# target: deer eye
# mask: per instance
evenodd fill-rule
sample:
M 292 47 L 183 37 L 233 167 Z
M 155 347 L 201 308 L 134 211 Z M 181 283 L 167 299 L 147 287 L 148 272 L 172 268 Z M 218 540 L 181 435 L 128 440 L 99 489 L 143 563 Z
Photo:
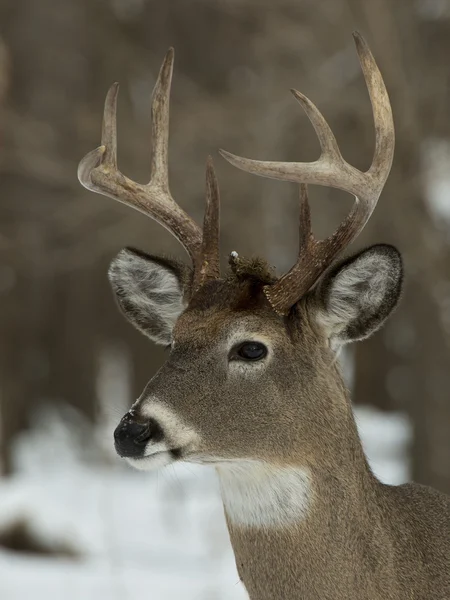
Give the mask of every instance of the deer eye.
M 233 349 L 232 358 L 239 359 L 237 360 L 255 361 L 263 359 L 267 354 L 267 350 L 266 346 L 261 343 L 257 342 L 244 342 L 240 344 L 240 345 Z

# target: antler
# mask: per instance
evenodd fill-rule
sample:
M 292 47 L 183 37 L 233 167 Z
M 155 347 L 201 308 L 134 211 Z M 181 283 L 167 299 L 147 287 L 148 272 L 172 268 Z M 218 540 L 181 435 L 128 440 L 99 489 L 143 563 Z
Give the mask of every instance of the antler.
M 339 253 L 355 239 L 363 229 L 372 214 L 390 171 L 393 158 L 395 139 L 392 111 L 387 92 L 380 72 L 367 44 L 359 33 L 355 32 L 353 36 L 371 101 L 375 126 L 375 150 L 372 164 L 368 171 L 362 172 L 349 164 L 342 157 L 334 135 L 321 113 L 308 98 L 296 90 L 291 91 L 301 105 L 316 131 L 321 147 L 321 155 L 317 161 L 309 163 L 299 163 L 260 161 L 243 158 L 221 150 L 222 156 L 232 164 L 245 171 L 266 177 L 306 184 L 316 184 L 338 188 L 353 194 L 356 200 L 352 210 L 333 235 L 325 240 L 319 242 L 313 238 L 310 226 L 309 208 L 306 185 L 301 186 L 301 239 L 299 257 L 293 268 L 273 285 L 265 287 L 266 296 L 274 309 L 280 314 L 287 314 L 290 309 L 314 284 Z
M 171 232 L 181 243 L 190 255 L 194 268 L 194 290 L 208 279 L 217 277 L 219 272 L 219 198 L 218 187 L 211 159 L 209 159 L 207 169 L 207 203 L 204 232 L 194 221 L 173 199 L 169 189 L 168 170 L 169 103 L 174 58 L 174 51 L 171 47 L 166 55 L 153 91 L 151 109 L 153 147 L 150 182 L 144 186 L 129 179 L 118 170 L 117 159 L 116 113 L 118 89 L 118 83 L 112 85 L 106 96 L 103 121 L 101 146 L 87 154 L 81 161 L 78 168 L 78 177 L 83 186 L 92 191 L 110 197 L 136 209 L 155 220 Z

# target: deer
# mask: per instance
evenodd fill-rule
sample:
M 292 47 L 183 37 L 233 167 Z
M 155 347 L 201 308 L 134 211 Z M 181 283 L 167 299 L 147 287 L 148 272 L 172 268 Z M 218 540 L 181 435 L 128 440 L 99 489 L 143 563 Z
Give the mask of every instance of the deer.
M 375 128 L 375 149 L 371 166 L 365 173 L 345 162 L 330 127 L 317 107 L 299 91 L 291 91 L 313 125 L 321 146 L 320 158 L 310 163 L 259 161 L 220 151 L 225 160 L 248 173 L 299 184 L 299 252 L 295 265 L 279 278 L 262 258 L 245 258 L 232 251 L 226 273 L 221 272 L 219 239 L 220 195 L 212 159 L 207 159 L 204 221 L 201 228 L 172 198 L 168 179 L 169 101 L 174 58 L 173 48 L 165 56 L 153 93 L 151 108 L 153 146 L 150 183 L 142 185 L 123 176 L 117 165 L 116 112 L 118 84 L 111 86 L 105 101 L 101 145 L 83 158 L 77 171 L 80 182 L 86 188 L 137 209 L 166 228 L 186 249 L 192 264 L 130 248 L 122 249 L 109 267 L 109 279 L 120 310 L 135 327 L 154 342 L 168 347 L 168 358 L 114 430 L 116 453 L 140 470 L 156 469 L 181 461 L 213 466 L 218 476 L 227 525 L 239 575 L 250 600 L 450 600 L 450 496 L 414 482 L 392 487 L 379 481 L 370 468 L 359 437 L 349 395 L 339 367 L 338 354 L 344 345 L 367 338 L 381 327 L 397 305 L 402 291 L 403 271 L 401 253 L 391 245 L 378 243 L 345 258 L 339 257 L 363 230 L 376 206 L 392 165 L 395 141 L 392 109 L 382 76 L 365 40 L 357 31 L 353 36 L 372 106 Z M 312 184 L 341 189 L 356 197 L 352 210 L 330 237 L 320 241 L 313 236 L 307 186 Z

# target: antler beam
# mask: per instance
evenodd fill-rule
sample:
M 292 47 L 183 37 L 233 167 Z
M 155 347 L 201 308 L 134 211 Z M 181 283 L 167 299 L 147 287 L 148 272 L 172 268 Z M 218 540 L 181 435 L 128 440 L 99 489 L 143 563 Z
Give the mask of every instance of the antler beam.
M 274 284 L 265 288 L 266 295 L 274 309 L 280 314 L 286 315 L 291 308 L 314 284 L 339 253 L 359 235 L 373 212 L 390 171 L 394 152 L 395 138 L 392 111 L 388 95 L 380 72 L 367 44 L 359 33 L 355 32 L 354 36 L 356 47 L 372 105 L 375 127 L 375 152 L 371 167 L 365 172 L 361 172 L 343 159 L 333 133 L 321 113 L 308 98 L 296 90 L 292 90 L 293 95 L 301 105 L 316 131 L 321 147 L 321 155 L 317 161 L 309 163 L 300 163 L 261 161 L 243 158 L 222 150 L 220 151 L 223 157 L 235 166 L 247 172 L 266 177 L 305 184 L 316 184 L 338 188 L 353 194 L 356 198 L 352 211 L 330 238 L 302 246 L 296 265 Z M 306 188 L 302 188 L 302 212 L 304 216 L 309 212 Z
M 194 281 L 203 281 L 217 274 L 219 261 L 218 232 L 219 195 L 212 162 L 208 162 L 208 181 L 214 181 L 215 201 L 211 203 L 210 194 L 207 199 L 207 216 L 205 223 L 207 229 L 203 231 L 195 222 L 174 200 L 170 192 L 168 174 L 169 108 L 169 101 L 174 59 L 174 52 L 172 48 L 166 53 L 153 93 L 151 107 L 153 151 L 152 155 L 150 183 L 144 185 L 134 182 L 121 173 L 117 166 L 117 143 L 116 120 L 117 97 L 119 87 L 117 83 L 112 85 L 106 97 L 104 110 L 101 145 L 86 155 L 81 161 L 78 168 L 78 177 L 83 186 L 92 191 L 112 198 L 136 209 L 155 220 L 171 232 L 182 244 L 190 256 L 194 267 Z M 207 230 L 211 223 L 214 231 Z M 206 250 L 207 259 L 202 256 Z M 201 276 L 197 271 L 201 268 Z

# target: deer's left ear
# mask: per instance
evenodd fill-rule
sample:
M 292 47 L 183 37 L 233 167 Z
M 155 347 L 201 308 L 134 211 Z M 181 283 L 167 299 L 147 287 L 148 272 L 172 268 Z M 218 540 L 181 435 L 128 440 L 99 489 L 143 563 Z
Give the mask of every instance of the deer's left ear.
M 398 303 L 402 288 L 403 270 L 401 256 L 397 249 L 389 245 L 375 245 L 337 264 L 328 271 L 313 292 L 317 305 L 316 320 L 334 343 L 343 344 L 363 339 L 369 336 L 381 327 Z

